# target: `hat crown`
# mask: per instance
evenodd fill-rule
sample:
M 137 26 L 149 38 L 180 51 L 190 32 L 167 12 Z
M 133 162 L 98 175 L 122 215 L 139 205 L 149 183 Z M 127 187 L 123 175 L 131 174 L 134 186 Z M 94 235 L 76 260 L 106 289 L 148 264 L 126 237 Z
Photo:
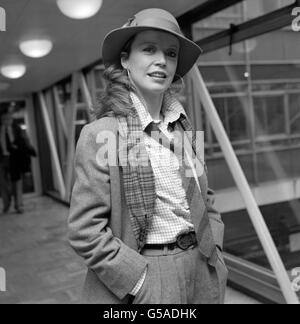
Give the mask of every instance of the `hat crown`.
M 156 28 L 170 29 L 171 31 L 182 34 L 178 23 L 174 16 L 168 12 L 162 9 L 157 9 L 154 8 L 150 9 L 146 9 L 139 12 L 132 18 L 130 18 L 126 24 L 122 27 L 129 27 L 144 26 Z
M 180 41 L 180 49 L 178 57 L 178 61 L 176 74 L 174 81 L 178 80 L 178 76 L 184 76 L 191 68 L 198 58 L 202 51 L 200 47 L 195 43 L 187 38 L 185 36 L 182 32 L 176 19 L 172 14 L 162 9 L 150 8 L 152 9 L 146 9 L 139 12 L 129 19 L 125 25 L 110 32 L 106 35 L 102 45 L 102 54 L 104 65 L 107 67 L 114 64 L 120 65 L 120 57 L 126 43 L 141 31 L 155 30 L 172 34 Z
M 136 19 L 141 22 L 146 19 L 151 18 L 157 18 L 161 19 L 168 20 L 178 25 L 178 23 L 174 16 L 167 11 L 160 9 L 153 8 L 151 9 L 146 9 L 139 12 L 135 15 Z

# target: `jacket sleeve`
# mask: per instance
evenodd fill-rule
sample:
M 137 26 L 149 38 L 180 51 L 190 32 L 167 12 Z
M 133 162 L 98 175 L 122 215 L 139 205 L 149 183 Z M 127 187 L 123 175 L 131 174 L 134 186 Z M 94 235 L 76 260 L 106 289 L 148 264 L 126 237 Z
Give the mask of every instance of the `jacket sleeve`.
M 213 235 L 216 245 L 222 250 L 223 250 L 224 230 L 224 224 L 221 217 L 220 213 L 213 207 L 215 200 L 215 195 L 213 190 L 209 189 L 207 191 L 207 206 L 208 214 L 210 221 Z
M 96 142 L 95 126 L 88 125 L 83 128 L 77 144 L 75 158 L 75 181 L 72 192 L 70 212 L 68 220 L 69 230 L 69 240 L 72 247 L 84 260 L 87 266 L 95 272 L 100 280 L 119 298 L 122 299 L 131 291 L 139 280 L 147 266 L 147 260 L 137 252 L 126 245 L 119 239 L 113 235 L 112 231 L 108 225 L 111 214 L 110 183 L 109 166 L 99 163 L 98 156 L 96 161 L 97 150 L 101 147 Z

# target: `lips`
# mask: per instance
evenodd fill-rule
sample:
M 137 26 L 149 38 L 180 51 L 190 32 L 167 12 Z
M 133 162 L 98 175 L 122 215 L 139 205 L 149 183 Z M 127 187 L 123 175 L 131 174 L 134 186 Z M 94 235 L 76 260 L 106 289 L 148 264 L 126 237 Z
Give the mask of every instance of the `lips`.
M 167 78 L 167 74 L 163 72 L 151 72 L 153 73 L 149 73 L 148 76 L 156 78 L 165 79 Z

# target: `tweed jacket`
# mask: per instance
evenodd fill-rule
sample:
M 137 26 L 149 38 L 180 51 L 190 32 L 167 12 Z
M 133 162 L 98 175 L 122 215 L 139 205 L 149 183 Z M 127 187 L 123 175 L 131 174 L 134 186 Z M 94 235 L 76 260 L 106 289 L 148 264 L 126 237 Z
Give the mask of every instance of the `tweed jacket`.
M 68 221 L 69 225 L 69 238 L 71 246 L 84 260 L 88 268 L 83 295 L 83 301 L 89 303 L 116 304 L 127 303 L 129 293 L 136 284 L 147 266 L 147 261 L 139 252 L 137 241 L 133 232 L 122 183 L 122 177 L 120 173 L 120 167 L 113 165 L 107 165 L 99 163 L 97 155 L 100 145 L 96 140 L 99 133 L 103 131 L 108 131 L 118 134 L 118 124 L 115 117 L 104 117 L 85 126 L 82 131 L 76 147 L 75 164 L 75 181 L 72 193 L 70 212 Z M 208 213 L 214 240 L 217 246 L 222 249 L 224 225 L 219 214 L 213 207 L 213 193 L 208 189 L 206 172 L 199 179 L 206 203 L 204 203 L 202 195 L 196 189 L 191 200 L 190 210 L 194 227 L 198 228 L 200 219 L 204 213 Z

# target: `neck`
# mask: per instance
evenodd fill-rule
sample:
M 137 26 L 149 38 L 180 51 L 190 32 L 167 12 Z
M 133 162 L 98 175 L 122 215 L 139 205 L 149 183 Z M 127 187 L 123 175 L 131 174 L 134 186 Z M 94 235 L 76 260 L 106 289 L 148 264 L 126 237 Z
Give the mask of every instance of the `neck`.
M 143 103 L 151 116 L 154 120 L 158 120 L 163 118 L 159 117 L 161 116 L 161 112 L 163 101 L 163 94 L 157 95 L 149 95 L 142 93 L 139 90 L 137 93 Z

